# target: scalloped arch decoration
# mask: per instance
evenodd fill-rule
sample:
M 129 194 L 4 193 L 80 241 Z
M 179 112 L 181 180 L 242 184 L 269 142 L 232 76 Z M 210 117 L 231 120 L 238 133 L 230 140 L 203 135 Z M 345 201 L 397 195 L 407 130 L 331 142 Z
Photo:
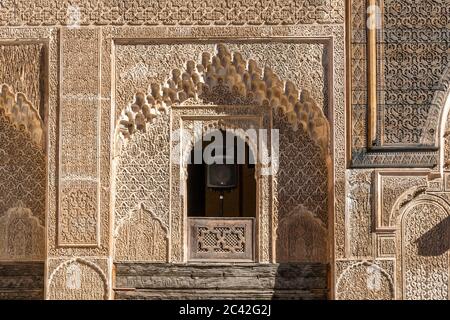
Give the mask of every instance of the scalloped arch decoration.
M 205 51 L 201 56 L 201 63 L 197 64 L 194 60 L 187 61 L 184 70 L 174 69 L 166 82 L 162 84 L 152 83 L 149 87 L 149 93 L 138 92 L 135 96 L 135 101 L 122 110 L 117 128 L 118 134 L 123 138 L 129 138 L 136 130 L 145 131 L 147 123 L 151 123 L 159 114 L 167 113 L 169 108 L 174 105 L 188 105 L 193 101 L 201 101 L 217 92 L 227 92 L 234 97 L 238 97 L 242 104 L 268 105 L 285 113 L 292 128 L 296 130 L 301 126 L 320 147 L 326 153 L 328 152 L 329 130 L 329 123 L 322 110 L 313 99 L 309 91 L 305 90 L 300 90 L 290 81 L 283 82 L 269 67 L 261 69 L 253 59 L 245 61 L 239 52 L 231 53 L 224 44 L 217 44 L 216 54 L 212 56 Z
M 7 84 L 2 84 L 0 90 L 0 112 L 3 112 L 8 120 L 16 127 L 24 130 L 29 134 L 32 141 L 41 148 L 44 148 L 44 125 L 39 113 L 23 93 L 14 94 L 13 90 Z

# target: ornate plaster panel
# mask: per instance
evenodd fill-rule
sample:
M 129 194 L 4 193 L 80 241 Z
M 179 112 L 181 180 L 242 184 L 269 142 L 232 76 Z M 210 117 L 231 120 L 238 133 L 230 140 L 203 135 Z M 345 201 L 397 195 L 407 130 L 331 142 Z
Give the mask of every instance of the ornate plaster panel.
M 45 104 L 46 84 L 44 80 L 47 74 L 46 51 L 46 44 L 41 41 L 25 41 L 16 42 L 4 41 L 0 41 L 0 83 L 7 83 L 17 92 L 25 93 L 33 106 L 37 109 L 42 119 L 45 119 Z
M 45 231 L 44 227 L 40 222 L 38 218 L 33 215 L 30 209 L 24 208 L 22 203 L 19 203 L 17 207 L 9 209 L 4 215 L 0 217 L 0 261 L 9 260 L 17 261 L 40 260 L 44 260 L 45 254 Z
M 270 114 L 268 109 L 260 106 L 247 106 L 237 105 L 235 106 L 209 106 L 197 107 L 182 106 L 173 109 L 173 117 L 171 130 L 186 130 L 194 133 L 194 122 L 201 122 L 203 130 L 218 130 L 237 129 L 245 131 L 251 129 L 270 129 Z M 186 242 L 185 235 L 185 185 L 187 160 L 191 149 L 198 138 L 191 134 L 191 140 L 172 141 L 172 150 L 178 150 L 179 154 L 171 156 L 181 160 L 171 162 L 171 193 L 172 197 L 171 214 L 171 261 L 180 262 L 185 259 L 186 253 L 183 248 Z M 257 260 L 263 262 L 272 261 L 272 234 L 273 230 L 271 213 L 272 205 L 271 201 L 272 197 L 271 179 L 270 175 L 261 175 L 261 170 L 257 175 L 257 196 L 258 202 L 257 206 L 258 224 L 258 237 Z M 258 156 L 257 162 L 259 166 L 261 160 Z M 270 151 L 270 135 L 268 135 L 269 147 Z M 180 148 L 174 148 L 179 144 Z M 269 151 L 269 158 L 272 153 Z
M 137 132 L 116 155 L 115 196 L 115 232 L 114 236 L 115 242 L 115 258 L 119 260 L 157 261 L 159 262 L 168 261 L 168 249 L 163 254 L 158 247 L 169 249 L 167 243 L 170 215 L 170 120 L 167 114 L 159 117 L 147 126 L 147 132 Z M 133 243 L 126 239 L 134 234 L 139 237 Z M 152 232 L 156 227 L 161 237 L 153 238 L 157 235 Z
M 98 246 L 100 240 L 98 227 L 100 223 L 99 218 L 99 168 L 100 110 L 99 106 L 100 100 L 100 39 L 101 35 L 100 30 L 92 29 L 77 29 L 71 28 L 61 30 L 61 51 L 62 67 L 60 89 L 60 99 L 62 106 L 60 110 L 60 136 L 59 201 L 58 246 Z M 75 222 L 80 211 L 87 216 L 84 223 Z
M 108 267 L 107 260 L 84 258 L 73 258 L 71 259 L 49 259 L 48 264 L 49 276 L 47 288 L 47 298 L 51 300 L 103 300 L 109 298 L 109 281 L 107 277 L 108 272 Z
M 0 6 L 0 25 L 20 26 L 25 25 L 33 26 L 46 25 L 152 25 L 253 25 L 308 24 L 343 23 L 344 13 L 342 4 L 337 0 L 329 0 L 318 2 L 302 1 L 264 0 L 250 1 L 242 0 L 229 2 L 224 0 L 207 1 L 203 0 L 190 0 L 186 1 L 168 0 L 163 1 L 153 0 L 138 1 L 134 0 L 102 0 L 93 2 L 88 0 L 82 0 L 74 3 L 68 0 L 61 1 L 55 0 L 36 0 L 31 2 L 24 0 L 17 1 L 3 0 Z
M 353 126 L 351 134 L 352 152 L 352 166 L 360 168 L 365 167 L 413 167 L 433 168 L 440 163 L 437 149 L 439 145 L 439 128 L 441 124 L 446 95 L 448 95 L 448 71 L 449 45 L 445 9 L 449 5 L 448 0 L 437 1 L 411 1 L 401 0 L 392 1 L 376 0 L 376 5 L 368 10 L 378 19 L 375 27 L 382 27 L 375 38 L 375 46 L 369 48 L 366 29 L 368 16 L 366 4 L 361 1 L 351 1 L 349 7 L 351 20 L 349 22 L 351 33 L 349 40 L 349 51 L 352 76 L 350 101 Z M 376 72 L 378 79 L 368 84 L 367 71 L 373 60 L 377 66 Z M 376 131 L 372 141 L 367 141 L 367 134 Z M 372 91 L 371 95 L 367 97 L 367 90 Z M 376 101 L 377 105 L 373 107 L 371 101 Z
M 21 202 L 24 207 L 30 209 L 33 215 L 39 219 L 41 225 L 44 225 L 45 218 L 46 170 L 45 155 L 43 147 L 44 132 L 40 118 L 36 111 L 27 101 L 25 95 L 13 95 L 6 86 L 3 86 L 0 98 L 0 157 L 1 161 L 0 168 L 0 216 L 6 214 L 9 209 L 17 206 Z
M 423 193 L 428 186 L 428 172 L 419 170 L 406 172 L 390 170 L 391 171 L 375 171 L 374 191 L 375 199 L 376 229 L 391 228 L 395 228 L 396 224 L 395 218 L 391 218 L 396 215 L 395 210 L 397 210 L 407 202 L 412 200 L 413 197 L 420 193 L 421 190 Z
M 395 297 L 395 284 L 394 280 L 395 264 L 394 260 L 354 261 L 337 261 L 337 271 L 336 298 L 340 300 L 393 300 Z
M 399 289 L 403 299 L 414 300 L 448 300 L 450 295 L 449 286 L 449 263 L 448 244 L 450 225 L 449 202 L 437 196 L 422 195 L 408 205 L 403 211 L 403 215 L 399 217 L 400 231 L 398 235 L 398 263 L 402 265 L 398 270 L 398 277 L 402 280 Z
M 280 41 L 266 42 L 256 41 L 226 42 L 222 43 L 232 52 L 239 52 L 242 56 L 243 62 L 253 59 L 260 69 L 269 68 L 282 79 L 290 81 L 301 90 L 306 89 L 311 92 L 313 98 L 326 114 L 328 109 L 328 87 L 327 76 L 329 72 L 328 47 L 326 43 L 307 43 L 303 41 Z M 150 84 L 165 83 L 173 69 L 183 69 L 187 61 L 193 61 L 197 64 L 201 62 L 202 53 L 208 53 L 213 57 L 216 53 L 216 43 L 212 42 L 200 43 L 196 42 L 142 45 L 144 44 L 120 44 L 115 47 L 116 65 L 116 81 L 117 112 L 121 111 L 133 98 L 134 93 L 140 90 L 144 92 L 150 91 Z
M 350 257 L 371 257 L 373 254 L 372 214 L 373 196 L 373 188 L 372 183 L 373 175 L 373 171 L 369 170 L 350 170 L 348 173 L 347 191 L 348 189 L 347 200 L 347 205 L 346 220 L 345 224 L 346 232 L 347 255 Z

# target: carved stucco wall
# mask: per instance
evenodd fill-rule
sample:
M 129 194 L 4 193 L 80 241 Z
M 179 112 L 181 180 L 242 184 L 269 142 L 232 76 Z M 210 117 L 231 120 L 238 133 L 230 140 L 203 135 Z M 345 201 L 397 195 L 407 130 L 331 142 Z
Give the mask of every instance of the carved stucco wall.
M 109 296 L 106 276 L 102 270 L 108 269 L 104 261 L 95 259 L 86 260 L 82 258 L 75 258 L 65 261 L 50 261 L 52 273 L 49 275 L 47 291 L 47 298 L 53 300 L 86 300 L 90 299 L 99 300 L 107 299 Z
M 27 42 L 42 42 L 48 52 L 40 58 L 45 64 L 44 73 L 22 90 L 33 100 L 43 100 L 36 95 L 37 81 L 43 81 L 46 85 L 44 101 L 48 110 L 38 109 L 47 114 L 47 164 L 48 168 L 47 205 L 47 297 L 61 299 L 77 297 L 88 298 L 110 297 L 112 261 L 113 250 L 110 246 L 113 227 L 111 191 L 115 182 L 112 178 L 112 151 L 115 116 L 128 104 L 141 86 L 138 82 L 126 89 L 121 83 L 117 66 L 122 48 L 130 50 L 129 61 L 149 65 L 150 60 L 133 60 L 140 55 L 131 51 L 144 48 L 169 47 L 167 39 L 187 48 L 188 59 L 195 59 L 195 53 L 212 50 L 219 39 L 262 65 L 270 64 L 283 80 L 299 81 L 296 85 L 308 86 L 315 99 L 323 108 L 333 127 L 331 137 L 333 149 L 335 209 L 339 222 L 344 215 L 345 160 L 344 149 L 344 6 L 342 1 L 334 0 L 320 2 L 300 1 L 187 1 L 100 1 L 93 4 L 89 1 L 70 2 L 66 1 L 4 1 L 0 5 L 0 38 L 10 43 Z M 173 63 L 173 67 L 180 67 L 187 59 L 183 58 Z M 339 234 L 336 241 L 341 248 L 344 237 Z M 307 213 L 309 223 L 318 222 Z M 78 273 L 81 277 L 80 282 L 72 276 Z M 81 282 L 80 288 L 72 285 Z M 273 53 L 278 46 L 278 54 Z M 144 206 L 143 212 L 150 210 Z
M 185 205 L 178 206 L 178 184 L 184 184 L 183 180 L 178 181 L 176 172 L 172 182 L 167 175 L 172 151 L 168 149 L 169 129 L 169 118 L 166 113 L 172 118 L 174 131 L 180 119 L 172 115 L 174 111 L 161 104 L 169 104 L 169 97 L 159 97 L 159 89 L 155 91 L 154 87 L 145 76 L 153 72 L 154 77 L 150 81 L 158 81 L 157 68 L 151 69 L 153 65 L 172 60 L 178 61 L 183 48 L 181 44 L 177 51 L 170 51 L 173 58 L 169 54 L 161 55 L 165 59 L 150 60 L 149 66 L 143 63 L 127 68 L 122 67 L 124 62 L 131 63 L 123 57 L 129 57 L 133 51 L 145 56 L 145 61 L 150 58 L 147 52 L 159 51 L 159 46 L 150 47 L 134 46 L 121 53 L 119 64 L 123 78 L 120 82 L 131 86 L 129 79 L 146 84 L 148 97 L 138 92 L 132 105 L 122 109 L 118 133 L 117 155 L 115 226 L 116 230 L 115 239 L 116 260 L 161 262 L 169 260 L 180 261 L 179 244 L 183 247 L 185 232 L 174 225 L 174 221 L 184 220 L 179 212 Z M 304 129 L 299 125 L 293 127 L 292 116 L 289 120 L 282 112 L 278 112 L 275 104 L 273 114 L 274 121 L 267 122 L 263 128 L 280 130 L 280 153 L 279 170 L 273 178 L 277 185 L 276 191 L 265 190 L 266 184 L 261 185 L 260 224 L 260 261 L 298 262 L 316 262 L 327 261 L 328 191 L 328 124 L 324 123 L 326 131 L 313 133 L 321 124 L 319 117 L 324 118 L 322 106 L 316 105 L 317 120 L 310 120 Z M 227 116 L 244 116 L 248 111 L 242 104 L 254 103 L 250 97 L 238 97 L 223 86 L 207 82 L 213 76 L 205 76 L 207 87 L 198 97 L 200 101 L 189 99 L 182 104 L 190 117 L 214 116 L 228 124 Z M 309 52 L 304 50 L 292 56 L 299 57 L 299 62 L 306 63 L 305 69 L 314 71 L 304 74 L 316 81 L 317 85 L 301 86 L 303 90 L 311 87 L 324 86 L 326 75 L 321 62 L 327 57 L 325 50 L 314 53 L 311 58 Z M 161 255 L 167 245 L 166 240 L 167 235 L 155 241 L 151 233 L 160 223 L 163 227 L 163 233 L 170 229 L 172 257 Z M 143 236 L 133 242 L 128 240 L 134 227 L 143 231 Z M 264 79 L 276 87 L 276 73 L 272 76 L 269 70 L 264 70 Z M 277 53 L 282 61 L 288 61 L 283 56 L 292 54 L 289 50 L 280 52 L 270 45 L 265 47 Z M 233 128 L 248 129 L 245 117 L 235 123 Z M 206 51 L 193 53 L 194 57 L 205 57 L 214 46 L 209 44 Z M 228 54 L 234 55 L 233 63 L 237 63 L 237 57 L 246 59 L 239 50 Z M 235 106 L 235 109 L 220 108 L 215 111 L 211 107 L 218 104 Z M 215 49 L 220 53 L 229 51 L 229 47 L 222 44 Z M 162 116 L 151 115 L 150 108 L 160 108 Z M 272 64 L 266 62 L 265 67 L 277 66 L 272 55 Z M 256 55 L 261 54 L 260 45 L 255 45 Z M 298 91 L 293 87 L 292 97 L 298 98 Z M 168 68 L 165 64 L 159 67 L 162 74 Z M 305 246 L 304 241 L 312 241 L 315 245 Z M 276 257 L 270 258 L 272 250 L 277 250 Z M 293 85 L 301 85 L 298 75 Z M 272 200 L 274 213 L 273 219 L 270 212 Z M 273 240 L 268 236 L 272 231 L 276 235 Z M 192 50 L 193 45 L 186 45 L 186 50 Z M 191 90 L 184 87 L 179 94 Z M 204 127 L 211 120 L 203 119 Z M 226 61 L 222 60 L 223 67 L 228 68 Z M 242 46 L 250 52 L 251 46 Z M 197 109 L 188 107 L 192 104 L 196 105 Z M 169 186 L 173 191 L 169 198 Z M 304 239 L 295 243 L 292 239 Z M 186 55 L 187 62 L 193 59 Z M 174 105 L 180 104 L 171 98 Z M 193 67 L 200 59 L 191 63 Z M 283 70 L 290 70 L 285 64 Z M 168 211 L 172 206 L 172 216 Z M 260 67 L 256 61 L 255 69 Z M 260 105 L 261 112 L 266 109 Z M 168 50 L 166 45 L 161 51 Z M 324 45 L 312 45 L 320 48 Z M 280 220 L 280 229 L 276 228 Z M 126 94 L 117 93 L 118 97 Z M 274 226 L 269 222 L 274 219 Z M 122 232 L 123 227 L 129 230 Z M 234 86 L 240 84 L 233 81 Z M 271 104 L 276 103 L 269 98 Z M 310 114 L 310 119 L 316 117 Z M 271 249 L 273 241 L 275 248 Z M 205 49 L 205 45 L 198 48 Z
M 377 41 L 378 45 L 378 55 L 381 60 L 378 77 L 380 82 L 378 89 L 380 128 L 379 143 L 386 145 L 419 144 L 434 144 L 439 117 L 442 107 L 440 99 L 436 99 L 439 94 L 448 90 L 450 83 L 445 77 L 450 65 L 450 40 L 448 34 L 450 0 L 432 0 L 416 1 L 396 0 L 394 1 L 380 1 L 381 17 L 383 28 Z
M 262 66 L 268 65 L 282 78 L 309 89 L 330 120 L 333 180 L 329 194 L 333 194 L 334 260 L 332 271 L 334 297 L 342 299 L 417 298 L 446 298 L 445 269 L 448 264 L 448 246 L 435 245 L 435 237 L 448 237 L 448 206 L 450 187 L 450 173 L 447 166 L 443 177 L 429 178 L 429 168 L 438 163 L 436 150 L 390 151 L 367 152 L 367 98 L 366 1 L 349 0 L 351 37 L 349 45 L 351 91 L 348 97 L 352 118 L 350 123 L 351 139 L 345 145 L 344 74 L 344 1 L 180 1 L 78 1 L 13 1 L 0 1 L 0 58 L 0 81 L 25 94 L 44 119 L 47 112 L 47 156 L 32 149 L 19 157 L 41 163 L 35 167 L 27 165 L 27 175 L 36 168 L 38 179 L 31 203 L 9 204 L 0 211 L 2 229 L 6 217 L 13 217 L 19 230 L 42 230 L 45 213 L 45 179 L 48 179 L 47 228 L 47 298 L 110 298 L 112 256 L 111 239 L 116 232 L 126 238 L 123 247 L 129 247 L 139 222 L 151 221 L 142 231 L 156 237 L 137 240 L 146 243 L 157 242 L 165 249 L 167 228 L 164 212 L 152 208 L 167 203 L 167 198 L 136 200 L 143 193 L 142 184 L 136 183 L 131 192 L 124 187 L 131 177 L 126 173 L 142 170 L 141 162 L 150 151 L 145 141 L 154 139 L 153 130 L 136 134 L 124 148 L 115 168 L 111 167 L 114 125 L 123 108 L 133 101 L 136 91 L 145 90 L 151 82 L 163 83 L 171 69 L 182 67 L 187 60 L 198 60 L 203 51 L 212 53 L 219 38 L 232 50 L 241 52 L 246 59 L 253 58 Z M 414 144 L 428 139 L 426 133 L 437 128 L 433 111 L 443 109 L 447 82 L 445 72 L 448 62 L 448 0 L 418 1 L 380 1 L 385 29 L 377 40 L 380 63 L 378 67 L 379 121 L 386 134 L 385 142 Z M 328 225 L 324 209 L 330 203 L 309 200 L 293 191 L 292 198 L 301 202 L 286 212 L 287 229 L 314 230 L 320 235 Z M 144 258 L 150 261 L 166 261 L 171 248 L 157 251 L 135 251 L 130 259 Z M 5 146 L 18 153 L 24 140 L 17 129 L 1 122 L 2 128 L 12 130 Z M 319 242 L 311 256 L 323 257 L 323 243 L 313 237 L 303 241 Z M 166 149 L 160 148 L 161 153 L 149 155 L 158 162 L 167 157 Z M 311 154 L 319 168 L 324 164 L 310 148 L 304 154 Z M 128 260 L 129 250 L 118 250 L 115 257 Z M 345 169 L 345 147 L 352 156 L 349 169 Z M 442 271 L 435 279 L 428 273 L 431 265 Z M 150 176 L 157 169 L 164 176 L 165 165 L 144 172 Z M 122 178 L 112 179 L 112 169 L 117 169 Z M 166 128 L 162 117 L 154 129 Z M 423 238 L 431 253 L 423 254 Z M 449 160 L 447 135 L 444 159 Z M 434 219 L 421 224 L 425 213 Z M 273 222 L 284 228 L 285 218 Z M 299 140 L 310 142 L 300 131 Z M 156 187 L 158 181 L 146 186 L 149 190 Z M 40 171 L 48 165 L 48 177 Z M 24 237 L 19 243 L 29 243 L 30 238 Z M 111 190 L 118 191 L 111 202 Z M 127 162 L 127 154 L 137 155 Z M 311 249 L 299 245 L 300 252 Z M 14 181 L 1 178 L 2 184 Z M 165 142 L 167 138 L 162 136 L 156 139 Z M 307 177 L 318 177 L 313 171 Z M 18 190 L 15 183 L 9 190 Z M 31 250 L 40 253 L 39 246 Z
M 448 256 L 450 233 L 450 220 L 449 203 L 441 198 L 431 196 L 427 197 L 421 196 L 416 202 L 412 204 L 406 209 L 401 222 L 401 239 L 402 293 L 403 299 L 411 299 L 422 300 L 427 299 L 440 300 L 449 298 L 449 254 Z
M 368 60 L 367 4 L 363 1 L 350 1 L 348 52 L 351 71 L 348 106 L 352 115 L 350 140 L 351 150 L 350 168 L 347 172 L 347 206 L 345 220 L 345 244 L 342 252 L 336 251 L 336 299 L 449 299 L 448 281 L 449 271 L 448 216 L 450 207 L 448 203 L 449 193 L 447 168 L 445 164 L 448 158 L 448 133 L 444 137 L 444 145 L 437 145 L 433 135 L 440 133 L 440 126 L 448 127 L 448 121 L 445 117 L 445 104 L 448 92 L 448 61 L 450 53 L 448 43 L 448 1 L 374 1 L 377 6 L 370 11 L 379 14 L 382 29 L 377 32 L 376 47 L 377 61 L 377 137 L 376 146 L 396 145 L 400 147 L 430 144 L 438 146 L 444 153 L 444 164 L 439 161 L 439 151 L 428 149 L 393 150 L 372 148 L 366 139 L 369 131 Z
M 442 119 L 443 106 L 449 89 L 449 71 L 450 43 L 448 37 L 448 14 L 449 0 L 412 1 L 406 0 L 385 1 L 381 0 L 372 1 L 377 6 L 368 10 L 366 1 L 350 1 L 350 14 L 348 22 L 351 26 L 349 42 L 351 74 L 351 108 L 353 121 L 352 134 L 352 162 L 354 166 L 391 166 L 404 167 L 406 162 L 414 167 L 432 167 L 438 163 L 437 151 L 432 148 L 438 145 L 439 126 Z M 376 87 L 374 91 L 377 101 L 375 126 L 377 130 L 373 141 L 367 142 L 367 134 L 369 125 L 368 90 L 369 85 L 367 72 L 370 62 L 368 56 L 372 50 L 368 46 L 367 22 L 368 18 L 367 12 L 374 13 L 377 27 L 374 52 L 373 56 L 377 59 L 376 70 Z M 389 147 L 405 148 L 405 150 L 388 150 Z M 373 145 L 382 149 L 366 150 Z
M 137 240 L 143 243 L 160 243 L 162 248 L 167 248 L 167 210 L 154 209 L 169 200 L 144 195 L 155 189 L 168 187 L 166 181 L 156 181 L 145 186 L 133 180 L 127 190 L 131 175 L 145 169 L 146 174 L 167 177 L 168 166 L 142 166 L 145 157 L 162 163 L 167 157 L 167 149 L 159 148 L 155 154 L 146 140 L 166 142 L 167 137 L 158 136 L 159 130 L 167 130 L 165 119 L 145 133 L 137 132 L 111 167 L 114 125 L 123 108 L 133 101 L 136 91 L 147 91 L 150 82 L 163 83 L 172 68 L 181 68 L 189 59 L 198 61 L 202 52 L 213 53 L 218 38 L 233 51 L 239 51 L 247 59 L 255 59 L 260 66 L 269 66 L 282 78 L 309 89 L 330 120 L 333 181 L 328 187 L 334 199 L 308 199 L 300 188 L 287 193 L 293 204 L 274 221 L 274 227 L 323 233 L 334 225 L 333 295 L 339 299 L 392 298 L 448 298 L 445 275 L 449 251 L 444 242 L 437 245 L 435 239 L 448 237 L 448 205 L 450 189 L 450 173 L 447 165 L 442 178 L 429 177 L 429 168 L 438 163 L 436 150 L 389 151 L 367 152 L 367 74 L 366 1 L 350 0 L 350 82 L 352 89 L 348 95 L 351 137 L 348 145 L 352 158 L 347 171 L 345 160 L 344 59 L 344 1 L 153 1 L 60 1 L 0 1 L 0 83 L 8 83 L 14 91 L 23 92 L 44 120 L 48 112 L 45 151 L 39 151 L 24 133 L 0 117 L 0 135 L 5 135 L 0 148 L 1 158 L 26 164 L 27 169 L 12 171 L 26 181 L 37 180 L 33 185 L 11 184 L 16 179 L 3 161 L 0 185 L 8 200 L 0 200 L 1 229 L 27 230 L 31 237 L 20 237 L 20 232 L 11 233 L 25 246 L 2 250 L 27 259 L 42 259 L 41 246 L 29 247 L 47 223 L 47 297 L 52 298 L 108 298 L 111 286 L 112 238 L 114 233 L 124 240 L 123 249 L 115 252 L 117 259 L 167 261 L 171 249 L 125 253 L 139 231 L 156 236 Z M 377 40 L 380 63 L 378 70 L 379 125 L 386 130 L 382 141 L 395 144 L 429 142 L 430 129 L 438 133 L 435 110 L 442 111 L 448 86 L 448 0 L 410 1 L 379 1 L 384 27 Z M 296 244 L 299 254 L 323 260 L 323 237 L 309 237 Z M 309 156 L 317 160 L 315 168 L 320 168 L 327 162 L 319 159 L 314 146 L 302 152 L 286 147 L 294 155 L 281 161 Z M 306 171 L 310 180 L 323 186 L 327 183 L 315 170 Z M 300 130 L 297 137 L 299 143 L 311 146 L 308 136 Z M 449 137 L 447 133 L 444 160 L 449 163 Z M 290 185 L 303 178 L 304 171 L 297 171 Z M 333 207 L 333 220 L 327 221 L 327 206 Z M 317 244 L 313 249 L 303 246 L 307 240 Z M 117 190 L 113 209 L 110 190 Z M 429 272 L 432 267 L 442 271 L 435 277 Z M 117 179 L 112 179 L 112 169 L 117 169 Z M 175 247 L 177 259 L 181 259 L 179 247 Z M 423 244 L 424 239 L 428 253 L 422 252 Z M 424 221 L 424 213 L 434 219 Z M 325 193 L 321 187 L 316 197 Z M 1 241 L 6 244 L 5 232 Z
M 117 105 L 116 112 L 119 112 L 133 100 L 135 92 L 140 91 L 147 92 L 151 83 L 163 83 L 168 77 L 173 69 L 184 67 L 187 61 L 192 60 L 199 64 L 202 52 L 207 52 L 214 56 L 216 43 L 197 43 L 187 42 L 181 43 L 146 45 L 120 44 L 116 46 L 116 91 Z M 327 77 L 329 58 L 327 54 L 327 46 L 322 43 L 304 43 L 297 41 L 278 41 L 274 43 L 260 41 L 255 43 L 247 43 L 243 41 L 235 43 L 229 42 L 224 43 L 230 51 L 241 53 L 244 60 L 254 59 L 260 68 L 269 67 L 282 79 L 291 81 L 297 86 L 310 91 L 317 104 L 324 108 L 325 114 L 327 109 L 328 89 Z
M 1 43 L 0 48 L 0 60 L 1 62 L 0 83 L 7 83 L 17 92 L 22 92 L 26 94 L 31 103 L 40 113 L 42 120 L 45 116 L 45 99 L 46 89 L 45 78 L 47 65 L 45 60 L 46 56 L 45 47 L 44 43 L 31 43 L 25 41 L 19 45 L 12 43 Z M 13 61 L 16 63 L 9 63 Z
M 88 0 L 83 0 L 73 3 L 68 0 L 61 1 L 55 0 L 37 0 L 31 3 L 24 0 L 17 1 L 5 0 L 0 7 L 0 25 L 24 26 L 49 25 L 69 25 L 74 22 L 73 12 L 78 8 L 80 25 L 205 25 L 260 25 L 264 24 L 273 25 L 285 24 L 289 25 L 318 23 L 325 24 L 337 24 L 343 22 L 344 8 L 340 1 L 334 0 L 328 0 L 320 2 L 275 0 L 269 1 L 261 0 L 250 2 L 244 0 L 229 2 L 222 0 L 211 2 L 200 0 L 179 1 L 173 0 L 164 1 L 150 0 L 143 1 L 129 0 L 116 1 L 112 0 L 102 0 L 92 3 Z
M 311 140 L 303 129 L 293 132 L 285 116 L 278 112 L 274 112 L 273 128 L 279 129 L 280 142 L 279 147 L 279 169 L 274 178 L 274 204 L 276 235 L 276 261 L 281 262 L 324 262 L 328 261 L 327 245 L 328 241 L 328 206 L 329 202 L 328 181 L 328 167 L 327 158 L 317 145 Z
M 123 148 L 117 158 L 115 186 L 115 223 L 114 227 L 115 251 L 115 259 L 119 261 L 138 261 L 165 262 L 169 261 L 168 252 L 168 246 L 170 210 L 170 121 L 168 115 L 157 118 L 156 122 L 151 124 L 145 133 L 138 132 Z
M 0 227 L 1 231 L 0 248 L 0 261 L 11 260 L 17 261 L 38 260 L 43 260 L 45 256 L 45 238 L 44 234 L 45 218 L 46 168 L 43 141 L 43 125 L 37 110 L 32 105 L 23 94 L 16 94 L 6 85 L 2 85 L 0 92 L 0 149 Z M 4 74 L 8 74 L 7 69 Z

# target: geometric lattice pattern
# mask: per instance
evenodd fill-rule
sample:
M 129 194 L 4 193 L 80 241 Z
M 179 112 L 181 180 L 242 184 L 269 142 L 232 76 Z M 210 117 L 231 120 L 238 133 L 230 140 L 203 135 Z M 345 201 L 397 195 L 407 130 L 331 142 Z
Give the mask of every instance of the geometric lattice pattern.
M 198 251 L 203 252 L 227 252 L 231 253 L 240 252 L 244 252 L 246 243 L 245 238 L 245 228 L 241 227 L 200 227 L 197 229 L 198 243 Z
M 251 260 L 253 256 L 253 225 L 254 219 L 250 218 L 223 219 L 219 218 L 189 218 L 190 243 L 189 248 L 190 259 L 193 260 L 199 259 L 204 260 L 226 260 L 230 259 L 237 260 L 242 259 Z

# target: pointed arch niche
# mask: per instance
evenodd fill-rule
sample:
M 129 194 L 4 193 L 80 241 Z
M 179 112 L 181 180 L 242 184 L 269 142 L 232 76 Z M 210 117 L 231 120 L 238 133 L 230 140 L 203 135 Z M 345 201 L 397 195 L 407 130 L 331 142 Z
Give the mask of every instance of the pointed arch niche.
M 8 84 L 0 84 L 0 91 L 0 262 L 7 261 L 21 262 L 26 261 L 43 261 L 45 257 L 45 238 L 46 176 L 45 127 L 38 110 L 28 99 L 24 93 L 16 93 Z
M 256 191 L 257 207 L 255 227 L 255 262 L 327 262 L 329 257 L 329 222 L 332 203 L 330 181 L 331 174 L 330 131 L 328 120 L 309 92 L 298 87 L 290 80 L 282 80 L 268 67 L 261 69 L 253 59 L 245 60 L 239 52 L 230 52 L 224 44 L 217 44 L 215 54 L 202 53 L 198 61 L 188 60 L 183 69 L 168 70 L 168 79 L 163 83 L 150 83 L 147 92 L 137 92 L 134 100 L 122 110 L 116 124 L 114 160 L 115 182 L 114 204 L 115 228 L 125 226 L 130 233 L 133 229 L 142 230 L 141 226 L 126 226 L 129 222 L 153 225 L 156 218 L 167 234 L 168 244 L 167 256 L 161 261 L 161 257 L 131 255 L 127 257 L 121 256 L 121 261 L 173 262 L 187 262 L 188 239 L 186 196 L 187 160 L 197 140 L 210 130 L 230 130 L 249 141 L 248 132 L 257 132 Z M 116 252 L 138 252 L 130 248 L 117 248 L 124 243 L 138 247 L 143 244 L 125 242 L 117 232 L 114 240 Z M 129 218 L 141 206 L 145 207 L 149 215 L 138 220 Z M 149 245 L 160 245 L 156 242 Z

